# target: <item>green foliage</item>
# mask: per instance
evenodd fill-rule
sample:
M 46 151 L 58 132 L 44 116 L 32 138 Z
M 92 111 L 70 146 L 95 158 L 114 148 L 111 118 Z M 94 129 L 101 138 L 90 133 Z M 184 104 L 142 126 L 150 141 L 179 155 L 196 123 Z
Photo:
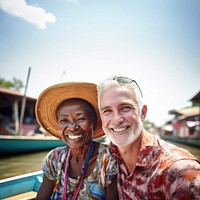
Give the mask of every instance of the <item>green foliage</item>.
M 14 77 L 12 80 L 12 81 L 5 80 L 4 78 L 0 77 L 0 86 L 2 86 L 8 88 L 13 89 L 18 91 L 24 87 L 23 82 L 21 80 Z
M 192 102 L 192 107 L 196 107 L 200 106 L 200 103 L 194 102 Z
M 168 111 L 168 114 L 176 114 L 177 112 L 177 110 L 176 109 L 172 109 Z
M 156 127 L 154 123 L 147 119 L 144 121 L 144 127 L 147 128 L 155 128 Z

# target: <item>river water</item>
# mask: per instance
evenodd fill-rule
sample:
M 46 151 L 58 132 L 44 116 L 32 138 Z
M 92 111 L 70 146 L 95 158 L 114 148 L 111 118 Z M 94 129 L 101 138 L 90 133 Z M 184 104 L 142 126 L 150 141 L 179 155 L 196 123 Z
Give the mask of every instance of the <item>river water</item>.
M 28 154 L 18 155 L 9 156 L 1 158 L 0 159 L 0 179 L 8 178 L 14 176 L 20 175 L 26 173 L 34 172 L 40 170 L 41 170 L 41 165 L 42 161 L 46 155 L 49 151 L 43 151 L 45 152 L 40 152 Z M 174 144 L 185 149 L 189 151 L 200 160 L 200 149 L 198 148 L 193 147 L 177 143 L 172 143 Z

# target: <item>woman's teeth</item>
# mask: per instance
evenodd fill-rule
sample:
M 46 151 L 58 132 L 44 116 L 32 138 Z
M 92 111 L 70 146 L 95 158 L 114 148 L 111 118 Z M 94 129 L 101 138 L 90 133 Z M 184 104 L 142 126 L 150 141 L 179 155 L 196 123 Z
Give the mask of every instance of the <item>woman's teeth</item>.
M 67 135 L 69 139 L 76 139 L 82 137 L 82 135 Z

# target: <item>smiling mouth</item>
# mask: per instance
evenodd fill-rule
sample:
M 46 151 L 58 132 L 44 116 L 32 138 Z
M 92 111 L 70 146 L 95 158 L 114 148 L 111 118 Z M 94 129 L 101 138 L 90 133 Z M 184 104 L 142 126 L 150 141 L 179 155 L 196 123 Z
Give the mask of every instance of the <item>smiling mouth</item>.
M 113 128 L 111 129 L 115 132 L 121 132 L 127 129 L 129 127 L 122 127 L 120 128 Z
M 67 135 L 68 138 L 74 140 L 82 137 L 84 135 L 80 134 L 82 135 Z

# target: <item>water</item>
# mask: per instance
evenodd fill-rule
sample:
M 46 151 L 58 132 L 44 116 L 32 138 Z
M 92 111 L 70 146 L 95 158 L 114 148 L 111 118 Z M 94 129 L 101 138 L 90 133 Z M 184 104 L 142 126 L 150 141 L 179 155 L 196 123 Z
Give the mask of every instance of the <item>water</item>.
M 43 151 L 45 152 L 40 152 L 27 154 L 17 155 L 5 156 L 7 157 L 0 158 L 0 179 L 8 178 L 14 176 L 20 175 L 26 173 L 34 172 L 40 170 L 41 170 L 41 165 L 44 158 L 49 151 Z
M 43 151 L 45 152 L 34 153 L 21 155 L 9 156 L 2 158 L 0 158 L 0 179 L 8 178 L 14 176 L 32 172 L 36 171 L 41 170 L 41 165 L 42 161 L 46 155 L 49 151 Z M 198 148 L 192 147 L 185 145 L 177 143 L 172 143 L 174 144 L 185 149 L 189 151 L 200 160 L 200 149 Z
M 200 148 L 194 147 L 179 143 L 172 142 L 170 141 L 171 142 L 167 141 L 168 142 L 182 148 L 187 150 L 191 153 L 199 160 L 200 160 Z

